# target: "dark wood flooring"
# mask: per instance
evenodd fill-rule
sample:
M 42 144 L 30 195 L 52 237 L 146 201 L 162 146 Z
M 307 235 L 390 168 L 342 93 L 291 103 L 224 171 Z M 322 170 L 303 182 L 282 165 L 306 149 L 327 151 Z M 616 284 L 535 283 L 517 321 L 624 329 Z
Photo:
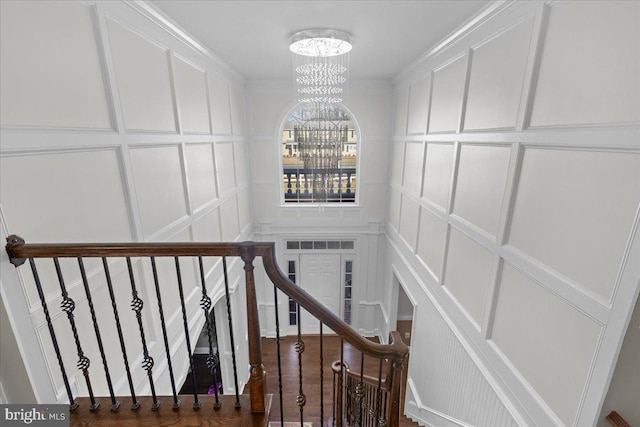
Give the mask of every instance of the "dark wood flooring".
M 312 421 L 314 426 L 320 426 L 321 417 L 324 421 L 324 426 L 332 416 L 333 378 L 331 364 L 335 361 L 340 359 L 340 338 L 336 336 L 324 336 L 322 349 L 323 384 L 320 388 L 320 363 L 321 359 L 320 346 L 320 340 L 318 336 L 304 336 L 305 349 L 302 358 L 302 373 L 303 379 L 302 390 L 307 402 L 303 409 L 304 421 Z M 283 410 L 285 421 L 300 421 L 300 409 L 295 402 L 299 391 L 298 354 L 295 349 L 296 337 L 289 336 L 281 338 L 280 347 L 282 368 Z M 263 352 L 263 362 L 267 375 L 267 392 L 274 394 L 270 421 L 280 421 L 280 404 L 277 359 L 277 347 L 275 339 L 262 338 Z M 361 353 L 345 342 L 344 347 L 344 359 L 354 371 L 360 371 Z M 364 373 L 377 378 L 379 369 L 379 360 L 368 357 L 364 357 Z M 418 426 L 402 415 L 401 426 Z M 321 401 L 323 405 L 323 412 L 321 415 Z

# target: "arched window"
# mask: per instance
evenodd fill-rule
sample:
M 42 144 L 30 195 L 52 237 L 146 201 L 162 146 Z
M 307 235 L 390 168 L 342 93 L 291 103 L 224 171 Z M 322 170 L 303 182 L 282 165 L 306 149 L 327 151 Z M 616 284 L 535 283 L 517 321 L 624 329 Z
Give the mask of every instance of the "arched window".
M 343 106 L 336 104 L 311 104 L 301 103 L 288 114 L 283 125 L 282 142 L 283 190 L 285 203 L 356 203 L 358 139 L 355 121 Z

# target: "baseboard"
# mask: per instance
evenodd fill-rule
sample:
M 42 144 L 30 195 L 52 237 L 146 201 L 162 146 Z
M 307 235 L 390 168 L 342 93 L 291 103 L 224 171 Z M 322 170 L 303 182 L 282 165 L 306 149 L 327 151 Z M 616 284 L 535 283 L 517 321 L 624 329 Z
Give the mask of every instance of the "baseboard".
M 405 408 L 404 406 L 405 415 L 413 421 L 416 422 L 422 426 L 437 427 L 473 427 L 467 423 L 428 407 L 422 404 L 417 396 L 412 380 L 409 378 L 407 382 Z

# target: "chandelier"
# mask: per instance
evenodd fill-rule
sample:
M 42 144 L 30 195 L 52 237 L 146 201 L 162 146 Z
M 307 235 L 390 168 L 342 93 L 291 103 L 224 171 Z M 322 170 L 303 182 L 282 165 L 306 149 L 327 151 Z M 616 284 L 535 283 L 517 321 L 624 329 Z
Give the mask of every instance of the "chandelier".
M 313 200 L 317 202 L 326 202 L 334 191 L 334 181 L 340 187 L 342 178 L 341 163 L 344 146 L 348 139 L 348 126 L 344 125 L 349 119 L 341 108 L 335 104 L 343 103 L 347 85 L 349 66 L 349 53 L 352 48 L 349 35 L 340 31 L 328 29 L 313 29 L 297 32 L 291 38 L 290 49 L 293 55 L 296 94 L 301 106 L 297 112 L 297 124 L 294 128 L 294 137 L 304 167 L 303 174 L 310 179 L 313 193 Z
M 349 53 L 352 48 L 349 35 L 341 31 L 328 29 L 312 29 L 295 33 L 291 38 L 290 48 L 294 58 L 294 68 L 298 99 L 301 102 L 342 103 L 348 77 L 349 65 Z

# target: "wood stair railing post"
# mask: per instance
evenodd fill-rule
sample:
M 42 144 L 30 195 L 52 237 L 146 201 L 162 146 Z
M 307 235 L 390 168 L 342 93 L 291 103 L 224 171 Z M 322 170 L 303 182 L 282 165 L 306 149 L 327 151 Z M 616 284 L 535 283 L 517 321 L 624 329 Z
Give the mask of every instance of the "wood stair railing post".
M 254 274 L 253 260 L 255 259 L 255 250 L 253 246 L 248 245 L 240 248 L 240 256 L 244 263 L 246 290 L 247 321 L 250 371 L 250 377 L 248 382 L 251 407 L 251 413 L 265 413 L 266 375 L 262 361 L 262 352 L 259 319 Z
M 403 373 L 408 356 L 408 352 L 407 348 L 402 342 L 400 334 L 396 331 L 390 333 L 390 339 L 389 341 L 392 346 L 400 348 L 404 347 L 404 355 L 399 356 L 391 359 L 391 380 L 390 400 L 388 416 L 389 423 L 389 427 L 398 427 L 399 425 L 400 414 Z

